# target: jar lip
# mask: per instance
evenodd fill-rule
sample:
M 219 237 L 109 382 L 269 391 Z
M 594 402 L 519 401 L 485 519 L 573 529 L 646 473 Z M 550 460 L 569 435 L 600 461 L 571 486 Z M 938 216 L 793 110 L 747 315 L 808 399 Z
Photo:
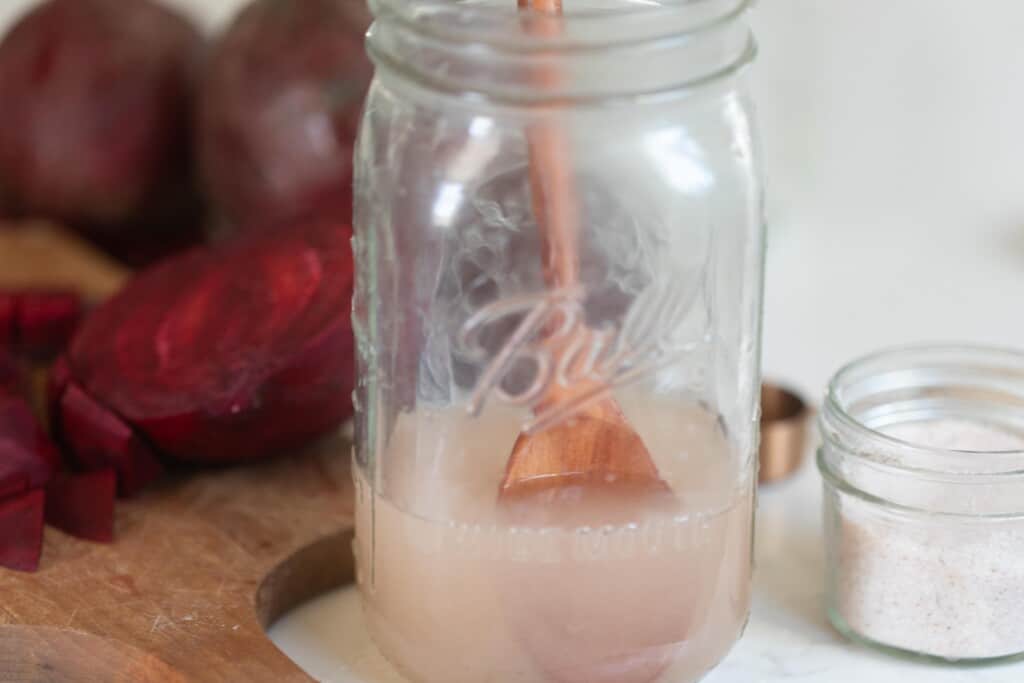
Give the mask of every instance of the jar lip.
M 898 462 L 884 462 L 885 468 L 958 478 L 995 477 L 1024 477 L 1024 448 L 1001 450 L 974 450 L 929 446 L 905 440 L 870 426 L 850 413 L 841 395 L 844 388 L 859 374 L 883 362 L 905 359 L 909 362 L 924 356 L 956 356 L 980 358 L 990 361 L 1001 361 L 1024 370 L 1024 352 L 1006 347 L 964 344 L 920 344 L 886 348 L 858 358 L 842 366 L 829 382 L 820 419 L 823 425 L 833 421 L 845 431 L 867 444 L 877 445 L 881 451 L 900 454 Z M 871 454 L 859 452 L 850 454 L 869 460 Z M 984 456 L 984 462 L 979 462 L 979 456 Z
M 458 3 L 441 0 L 369 0 L 375 18 L 394 19 L 425 36 L 443 40 L 458 38 L 502 52 L 570 52 L 633 45 L 666 38 L 685 39 L 694 35 L 711 31 L 737 20 L 753 6 L 755 0 L 659 0 L 641 3 L 624 0 L 609 8 L 586 7 L 566 10 L 562 16 L 571 20 L 574 26 L 607 24 L 615 26 L 615 37 L 600 39 L 570 35 L 535 34 L 525 30 L 510 37 L 506 31 L 487 32 L 488 20 L 515 18 L 517 22 L 536 13 L 521 10 L 510 0 L 501 5 Z M 435 14 L 446 16 L 446 21 L 423 21 L 428 17 L 433 19 Z M 687 13 L 695 15 L 692 19 L 676 23 L 668 19 L 684 19 Z

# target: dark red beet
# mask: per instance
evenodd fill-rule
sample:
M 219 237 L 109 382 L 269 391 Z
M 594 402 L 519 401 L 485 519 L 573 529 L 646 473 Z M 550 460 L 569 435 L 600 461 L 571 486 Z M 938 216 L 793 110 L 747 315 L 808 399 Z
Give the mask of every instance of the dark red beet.
M 56 439 L 60 441 L 62 436 L 58 417 L 60 413 L 60 404 L 64 393 L 71 380 L 71 374 L 66 355 L 61 355 L 54 363 L 50 370 L 46 387 L 46 407 L 49 418 L 51 431 Z
M 16 397 L 25 398 L 28 394 L 28 381 L 27 376 L 23 368 L 8 351 L 0 347 L 0 399 Z
M 36 489 L 0 500 L 0 566 L 21 571 L 35 571 L 38 567 L 42 549 L 44 517 L 44 494 L 42 490 Z
M 77 293 L 68 291 L 25 291 L 21 292 L 7 292 L 0 294 L 0 326 L 3 330 L 0 336 L 7 348 L 37 359 L 50 358 L 65 347 L 80 322 L 82 314 L 82 299 Z
M 202 40 L 198 31 L 180 16 L 153 0 L 48 0 L 24 16 L 0 43 L 0 186 L 7 215 L 45 216 L 79 227 L 104 242 L 135 252 L 172 224 L 177 232 L 196 223 L 182 218 L 196 216 L 197 204 L 191 170 L 191 111 Z
M 33 356 L 49 357 L 63 349 L 69 341 L 81 320 L 82 314 L 82 298 L 75 292 L 55 292 L 25 292 L 20 298 L 18 316 L 19 345 L 24 351 Z
M 28 402 L 28 388 L 27 379 L 22 369 L 11 357 L 0 351 L 0 500 L 15 494 L 19 494 L 29 489 L 45 487 L 59 465 L 59 456 L 51 441 L 41 428 Z
M 0 292 L 0 350 L 13 348 L 15 340 L 15 329 L 17 310 L 17 306 L 16 297 L 12 294 Z
M 86 471 L 113 469 L 117 474 L 119 493 L 124 496 L 134 495 L 162 474 L 163 469 L 153 452 L 120 417 L 102 406 L 72 383 L 64 392 L 60 402 L 60 433 L 77 466 Z
M 66 472 L 59 473 L 51 480 L 46 492 L 46 522 L 78 538 L 107 544 L 113 540 L 114 513 L 117 478 L 113 469 L 99 471 L 77 474 Z
M 5 397 L 0 399 L 0 482 L 23 479 L 28 488 L 44 487 L 60 465 L 59 456 L 48 436 L 44 433 L 25 399 Z M 6 490 L 10 485 L 0 486 Z
M 353 278 L 350 228 L 326 221 L 305 220 L 184 254 L 144 272 L 86 320 L 69 349 L 72 382 L 61 401 L 64 439 L 75 446 L 113 430 L 97 419 L 74 421 L 67 412 L 87 394 L 110 409 L 106 421 L 115 413 L 164 454 L 188 461 L 211 463 L 249 460 L 297 447 L 332 429 L 350 415 L 355 374 L 354 347 L 350 315 Z
M 242 12 L 216 46 L 201 89 L 199 136 L 203 175 L 216 203 L 236 229 L 292 216 L 314 206 L 347 221 L 351 211 L 352 155 L 364 97 L 373 73 L 362 42 L 370 19 L 362 0 L 257 0 Z

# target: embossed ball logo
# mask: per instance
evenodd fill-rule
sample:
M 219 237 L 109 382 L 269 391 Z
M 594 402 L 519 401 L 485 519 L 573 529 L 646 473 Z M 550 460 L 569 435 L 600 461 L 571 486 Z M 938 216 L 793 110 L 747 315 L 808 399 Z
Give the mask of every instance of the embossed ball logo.
M 468 411 L 473 415 L 479 414 L 490 397 L 509 404 L 531 407 L 532 416 L 524 426 L 526 433 L 536 433 L 571 417 L 612 390 L 629 384 L 676 363 L 706 342 L 683 339 L 678 330 L 695 297 L 686 296 L 666 283 L 654 283 L 643 290 L 633 303 L 620 324 L 611 324 L 595 329 L 585 323 L 583 302 L 585 293 L 581 287 L 561 289 L 497 300 L 486 305 L 469 317 L 458 332 L 456 343 L 461 353 L 482 363 L 484 367 L 470 396 Z M 484 345 L 482 336 L 486 330 L 511 319 L 519 321 L 496 352 Z M 521 368 L 524 364 L 532 368 L 529 381 L 510 386 L 508 379 L 514 368 Z M 544 399 L 551 394 L 553 385 L 566 390 L 567 400 L 545 406 Z

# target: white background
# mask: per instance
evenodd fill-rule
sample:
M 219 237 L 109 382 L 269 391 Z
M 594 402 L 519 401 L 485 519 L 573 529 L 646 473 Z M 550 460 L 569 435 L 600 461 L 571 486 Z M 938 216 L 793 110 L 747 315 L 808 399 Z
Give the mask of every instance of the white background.
M 762 0 L 754 18 L 763 51 L 753 74 L 759 99 L 768 165 L 770 237 L 766 299 L 764 362 L 766 373 L 817 398 L 830 374 L 842 363 L 880 346 L 932 340 L 970 341 L 1024 347 L 1024 1 L 1009 0 Z M 758 524 L 758 574 L 754 615 L 747 635 L 708 683 L 775 683 L 781 681 L 904 683 L 1018 683 L 1024 679 L 1024 665 L 965 670 L 908 663 L 874 655 L 844 643 L 827 628 L 821 615 L 821 544 L 816 473 L 807 467 L 798 479 L 763 491 Z M 330 595 L 277 626 L 275 640 L 323 681 L 397 682 L 366 643 L 351 594 Z M 238 0 L 176 0 L 212 29 L 242 4 Z M 0 0 L 0 23 L 32 4 L 32 0 Z

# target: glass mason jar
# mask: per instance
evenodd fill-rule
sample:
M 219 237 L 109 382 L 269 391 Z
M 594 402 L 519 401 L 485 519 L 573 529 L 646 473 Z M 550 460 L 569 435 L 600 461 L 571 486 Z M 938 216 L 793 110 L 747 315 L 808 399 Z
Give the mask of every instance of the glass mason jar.
M 922 347 L 883 352 L 848 365 L 833 378 L 820 419 L 823 442 L 817 460 L 824 479 L 827 606 L 830 619 L 840 632 L 869 645 L 891 651 L 964 662 L 1014 657 L 1024 653 L 1024 485 L 1024 354 L 994 349 L 961 347 Z
M 697 680 L 720 660 L 739 636 L 748 616 L 757 431 L 763 244 L 757 145 L 742 70 L 755 53 L 743 15 L 749 0 L 567 0 L 562 18 L 520 11 L 512 0 L 459 3 L 442 0 L 377 0 L 367 46 L 377 68 L 357 145 L 355 240 L 358 273 L 354 313 L 360 363 L 355 460 L 358 576 L 369 627 L 382 652 L 413 682 L 683 683 Z

